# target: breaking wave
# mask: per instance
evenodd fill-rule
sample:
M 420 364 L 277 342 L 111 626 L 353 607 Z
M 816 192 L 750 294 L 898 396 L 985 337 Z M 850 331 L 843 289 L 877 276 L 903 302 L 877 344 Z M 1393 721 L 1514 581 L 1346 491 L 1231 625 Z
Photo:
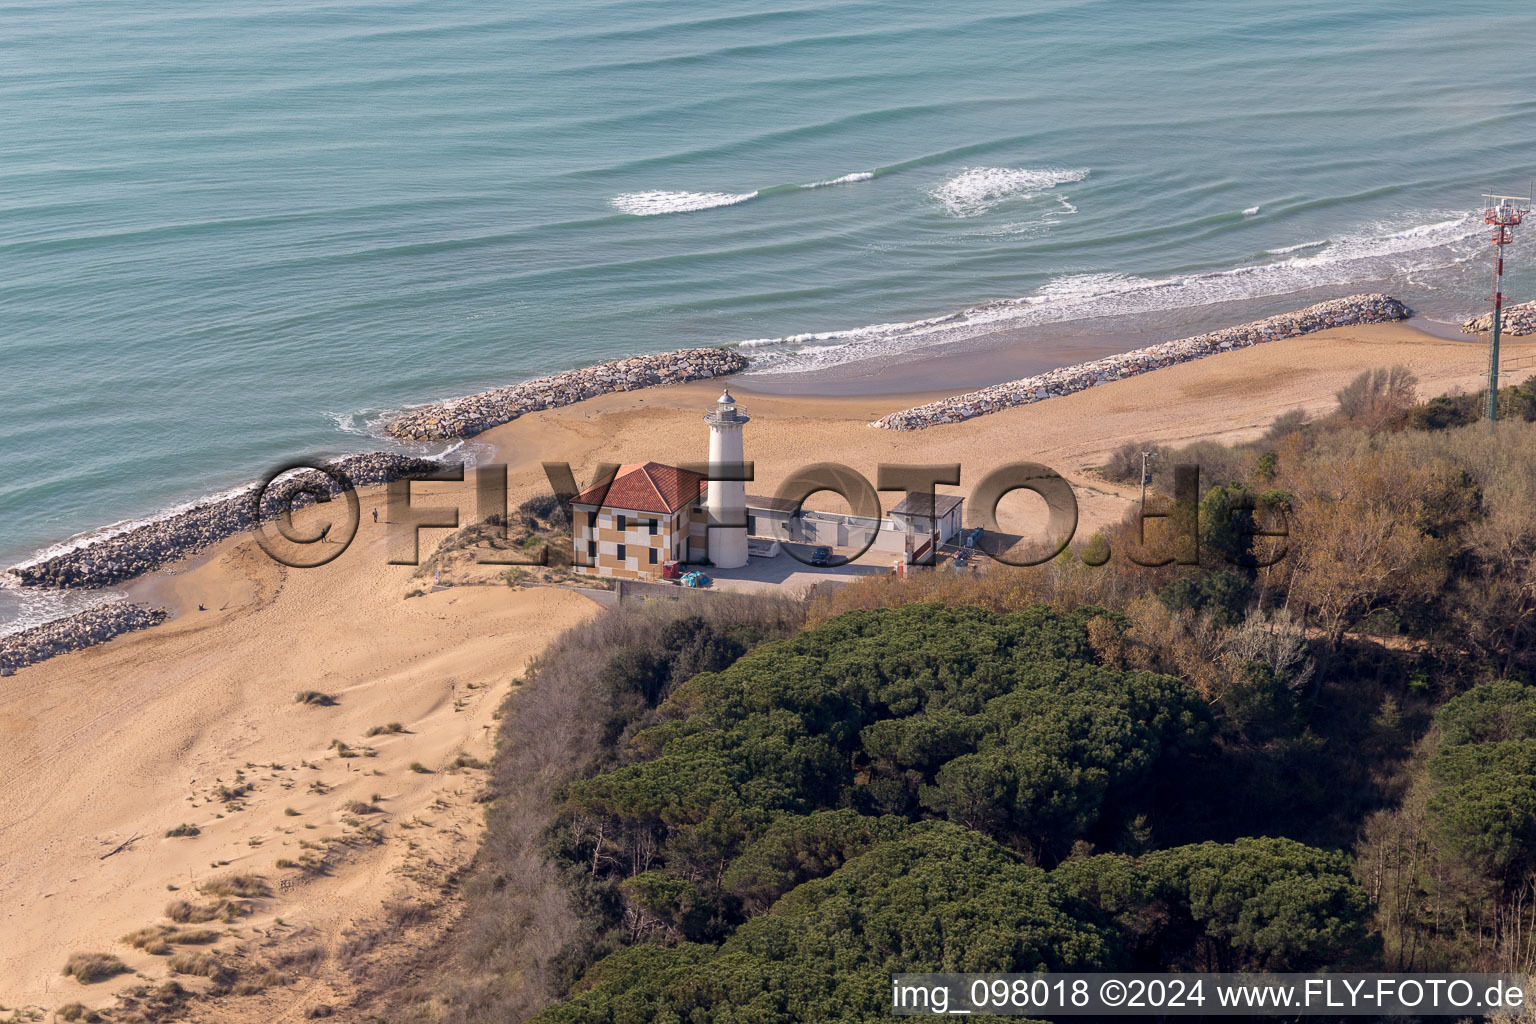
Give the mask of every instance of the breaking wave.
M 669 190 L 649 190 L 622 194 L 611 199 L 609 204 L 624 213 L 636 216 L 647 216 L 698 211 L 736 205 L 767 195 L 867 181 L 875 178 L 877 171 L 861 171 L 843 175 L 839 177 L 800 184 L 779 185 L 742 193 Z
M 813 182 L 797 186 L 804 189 L 811 189 L 842 184 L 852 183 L 870 180 L 875 177 L 875 172 L 867 171 L 847 174 L 837 178 Z
M 1089 169 L 1025 169 L 990 167 L 973 167 L 957 173 L 932 190 L 929 195 L 943 206 L 949 215 L 961 218 L 978 216 L 1007 200 L 1032 198 L 1059 185 L 1081 181 L 1090 173 Z
M 738 193 L 650 190 L 619 195 L 610 200 L 611 205 L 622 212 L 636 216 L 650 216 L 673 213 L 691 212 L 739 204 L 757 197 L 759 192 Z

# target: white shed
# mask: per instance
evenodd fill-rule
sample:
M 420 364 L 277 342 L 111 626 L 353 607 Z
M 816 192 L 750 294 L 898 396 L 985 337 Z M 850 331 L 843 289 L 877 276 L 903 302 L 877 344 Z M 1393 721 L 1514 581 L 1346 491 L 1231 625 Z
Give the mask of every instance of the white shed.
M 891 511 L 890 517 L 921 545 L 936 532 L 941 545 L 952 541 L 960 533 L 963 511 L 963 497 L 944 494 L 910 493 Z

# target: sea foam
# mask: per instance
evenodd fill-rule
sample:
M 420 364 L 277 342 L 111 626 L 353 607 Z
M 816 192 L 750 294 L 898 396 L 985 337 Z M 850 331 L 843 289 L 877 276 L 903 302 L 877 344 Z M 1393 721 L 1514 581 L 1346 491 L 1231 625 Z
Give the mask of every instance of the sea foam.
M 673 213 L 691 212 L 739 204 L 757 197 L 758 191 L 742 193 L 675 191 L 668 190 L 651 190 L 622 194 L 610 200 L 612 206 L 625 213 L 637 216 L 650 216 Z
M 836 185 L 860 182 L 873 179 L 876 175 L 872 171 L 849 173 L 836 178 L 812 182 L 798 186 L 804 189 L 812 189 Z
M 800 189 L 815 189 L 872 180 L 876 175 L 874 171 L 859 171 L 837 177 L 800 184 L 781 185 L 744 193 L 706 192 L 675 190 L 649 190 L 622 194 L 610 200 L 610 205 L 625 213 L 637 216 L 651 216 L 663 214 L 691 212 L 736 205 L 765 195 Z
M 8 576 L 0 572 L 0 637 L 4 637 L 96 607 L 126 599 L 124 594 L 116 592 L 90 591 L 65 591 L 36 588 L 13 587 Z
M 1090 173 L 1089 169 L 1028 169 L 989 167 L 972 167 L 954 175 L 928 193 L 943 206 L 949 215 L 962 218 L 981 215 L 1006 200 L 1032 198 L 1059 185 L 1081 181 Z

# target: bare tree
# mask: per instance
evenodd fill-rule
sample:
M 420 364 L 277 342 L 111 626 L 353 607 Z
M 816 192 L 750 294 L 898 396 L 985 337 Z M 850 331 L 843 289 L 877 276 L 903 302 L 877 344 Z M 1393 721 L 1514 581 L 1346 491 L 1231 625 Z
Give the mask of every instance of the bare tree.
M 1253 661 L 1265 665 L 1293 694 L 1302 691 L 1312 677 L 1315 667 L 1313 659 L 1308 656 L 1304 624 L 1284 608 L 1270 614 L 1258 609 L 1250 612 L 1243 622 L 1223 635 L 1224 655 L 1234 670 Z

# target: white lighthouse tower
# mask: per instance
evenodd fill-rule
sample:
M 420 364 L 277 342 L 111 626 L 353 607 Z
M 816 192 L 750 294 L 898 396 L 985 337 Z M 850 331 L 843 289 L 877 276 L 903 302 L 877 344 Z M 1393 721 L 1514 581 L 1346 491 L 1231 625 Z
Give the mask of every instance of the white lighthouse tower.
M 708 557 L 714 565 L 726 569 L 742 567 L 747 564 L 748 556 L 744 481 L 709 481 L 707 488 L 707 509 L 710 523 L 741 523 L 739 527 L 711 527 L 708 532 Z M 750 419 L 739 411 L 727 388 L 721 395 L 714 410 L 703 418 L 710 428 L 709 462 L 713 466 L 744 463 L 743 427 Z

